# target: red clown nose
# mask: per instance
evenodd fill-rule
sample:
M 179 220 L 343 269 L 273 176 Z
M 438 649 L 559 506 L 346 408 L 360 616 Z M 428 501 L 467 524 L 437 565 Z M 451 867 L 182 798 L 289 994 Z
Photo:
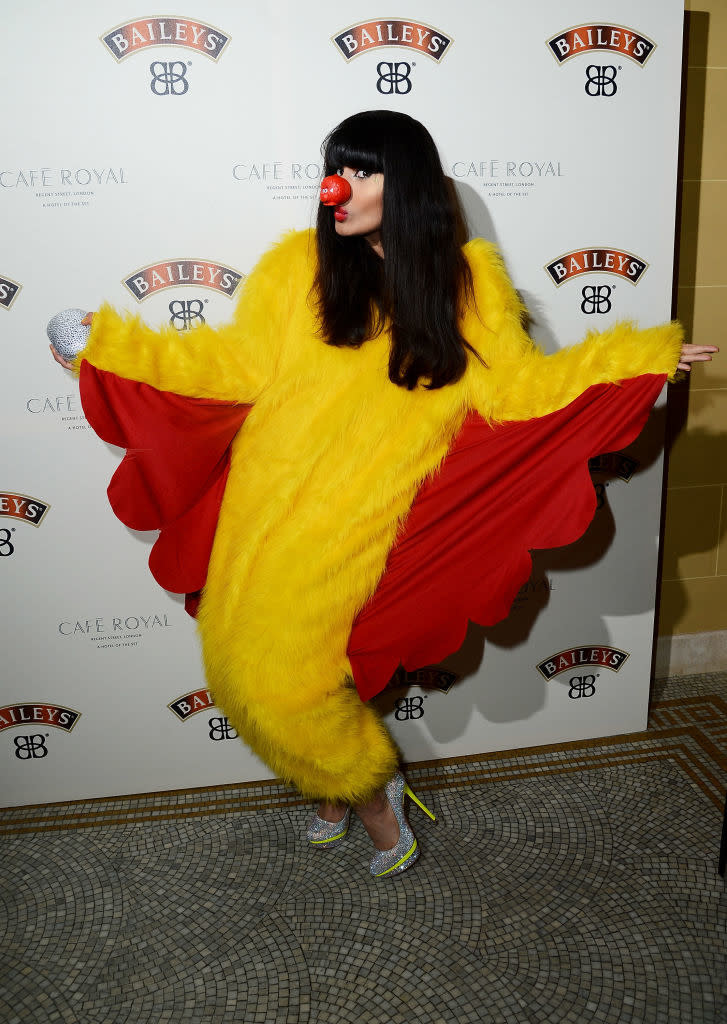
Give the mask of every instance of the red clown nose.
M 349 182 L 344 178 L 337 174 L 333 174 L 324 178 L 321 183 L 320 196 L 321 203 L 327 206 L 337 206 L 346 202 L 350 199 L 352 192 Z

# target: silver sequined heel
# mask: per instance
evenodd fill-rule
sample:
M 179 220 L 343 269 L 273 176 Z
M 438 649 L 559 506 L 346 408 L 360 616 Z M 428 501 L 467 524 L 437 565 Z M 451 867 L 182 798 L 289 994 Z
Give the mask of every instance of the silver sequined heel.
M 419 849 L 418 844 L 404 813 L 404 797 L 408 795 L 432 820 L 436 820 L 434 815 L 419 799 L 412 791 L 401 773 L 397 772 L 385 787 L 385 793 L 398 822 L 400 834 L 397 844 L 390 850 L 378 851 L 372 860 L 370 868 L 372 876 L 381 877 L 401 872 L 412 866 L 419 857 Z
M 348 831 L 350 820 L 350 808 L 347 808 L 342 819 L 337 822 L 330 822 L 322 818 L 316 813 L 311 817 L 307 831 L 307 837 L 310 843 L 317 845 L 330 845 L 343 839 Z

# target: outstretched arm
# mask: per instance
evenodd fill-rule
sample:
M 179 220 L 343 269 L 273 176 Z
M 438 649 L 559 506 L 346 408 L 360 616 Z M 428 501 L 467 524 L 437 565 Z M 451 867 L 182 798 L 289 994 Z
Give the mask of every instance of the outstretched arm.
M 522 349 L 519 358 L 501 363 L 493 368 L 497 395 L 490 414 L 496 420 L 522 420 L 546 415 L 563 408 L 594 384 L 615 383 L 647 374 L 674 376 L 682 347 L 683 330 L 677 322 L 640 330 L 630 323 L 618 323 L 600 333 L 591 333 L 579 344 L 567 347 L 549 356 L 532 344 Z
M 156 331 L 144 324 L 138 316 L 120 314 L 105 305 L 93 317 L 88 344 L 75 360 L 74 369 L 79 370 L 81 361 L 86 359 L 99 369 L 182 395 L 252 403 L 274 375 L 286 322 L 309 261 L 309 233 L 292 233 L 262 258 L 245 282 L 232 322 L 219 328 L 204 325 L 189 332 L 179 332 L 168 325 Z
M 468 245 L 468 256 L 474 277 L 477 311 L 469 310 L 463 324 L 465 335 L 486 360 L 487 368 L 472 360 L 471 373 L 471 404 L 487 419 L 503 421 L 522 420 L 545 415 L 563 408 L 593 384 L 618 382 L 646 374 L 665 374 L 671 379 L 678 369 L 688 369 L 693 361 L 709 360 L 716 347 L 683 345 L 683 328 L 676 322 L 641 330 L 631 323 L 618 323 L 602 332 L 589 334 L 582 342 L 547 357 L 528 337 L 522 325 L 524 310 L 494 247 L 479 240 Z

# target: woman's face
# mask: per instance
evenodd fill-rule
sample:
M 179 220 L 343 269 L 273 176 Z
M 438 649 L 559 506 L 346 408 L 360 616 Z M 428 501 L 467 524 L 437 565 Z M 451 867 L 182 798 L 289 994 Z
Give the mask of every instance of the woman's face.
M 336 172 L 350 183 L 352 194 L 350 199 L 334 209 L 335 229 L 337 234 L 344 237 L 357 236 L 364 236 L 375 250 L 382 255 L 380 230 L 383 212 L 383 196 L 384 178 L 382 173 L 372 173 L 345 166 Z

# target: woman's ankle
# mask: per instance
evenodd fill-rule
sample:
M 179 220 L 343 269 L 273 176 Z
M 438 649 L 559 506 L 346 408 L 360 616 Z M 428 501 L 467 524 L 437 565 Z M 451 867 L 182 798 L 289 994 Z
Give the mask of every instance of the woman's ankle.
M 383 813 L 389 805 L 388 799 L 384 790 L 380 790 L 368 801 L 364 804 L 355 805 L 354 809 L 360 817 L 368 815 L 377 815 Z
M 341 821 L 346 812 L 346 805 L 328 802 L 321 802 L 317 812 L 318 816 L 324 820 L 333 823 Z

